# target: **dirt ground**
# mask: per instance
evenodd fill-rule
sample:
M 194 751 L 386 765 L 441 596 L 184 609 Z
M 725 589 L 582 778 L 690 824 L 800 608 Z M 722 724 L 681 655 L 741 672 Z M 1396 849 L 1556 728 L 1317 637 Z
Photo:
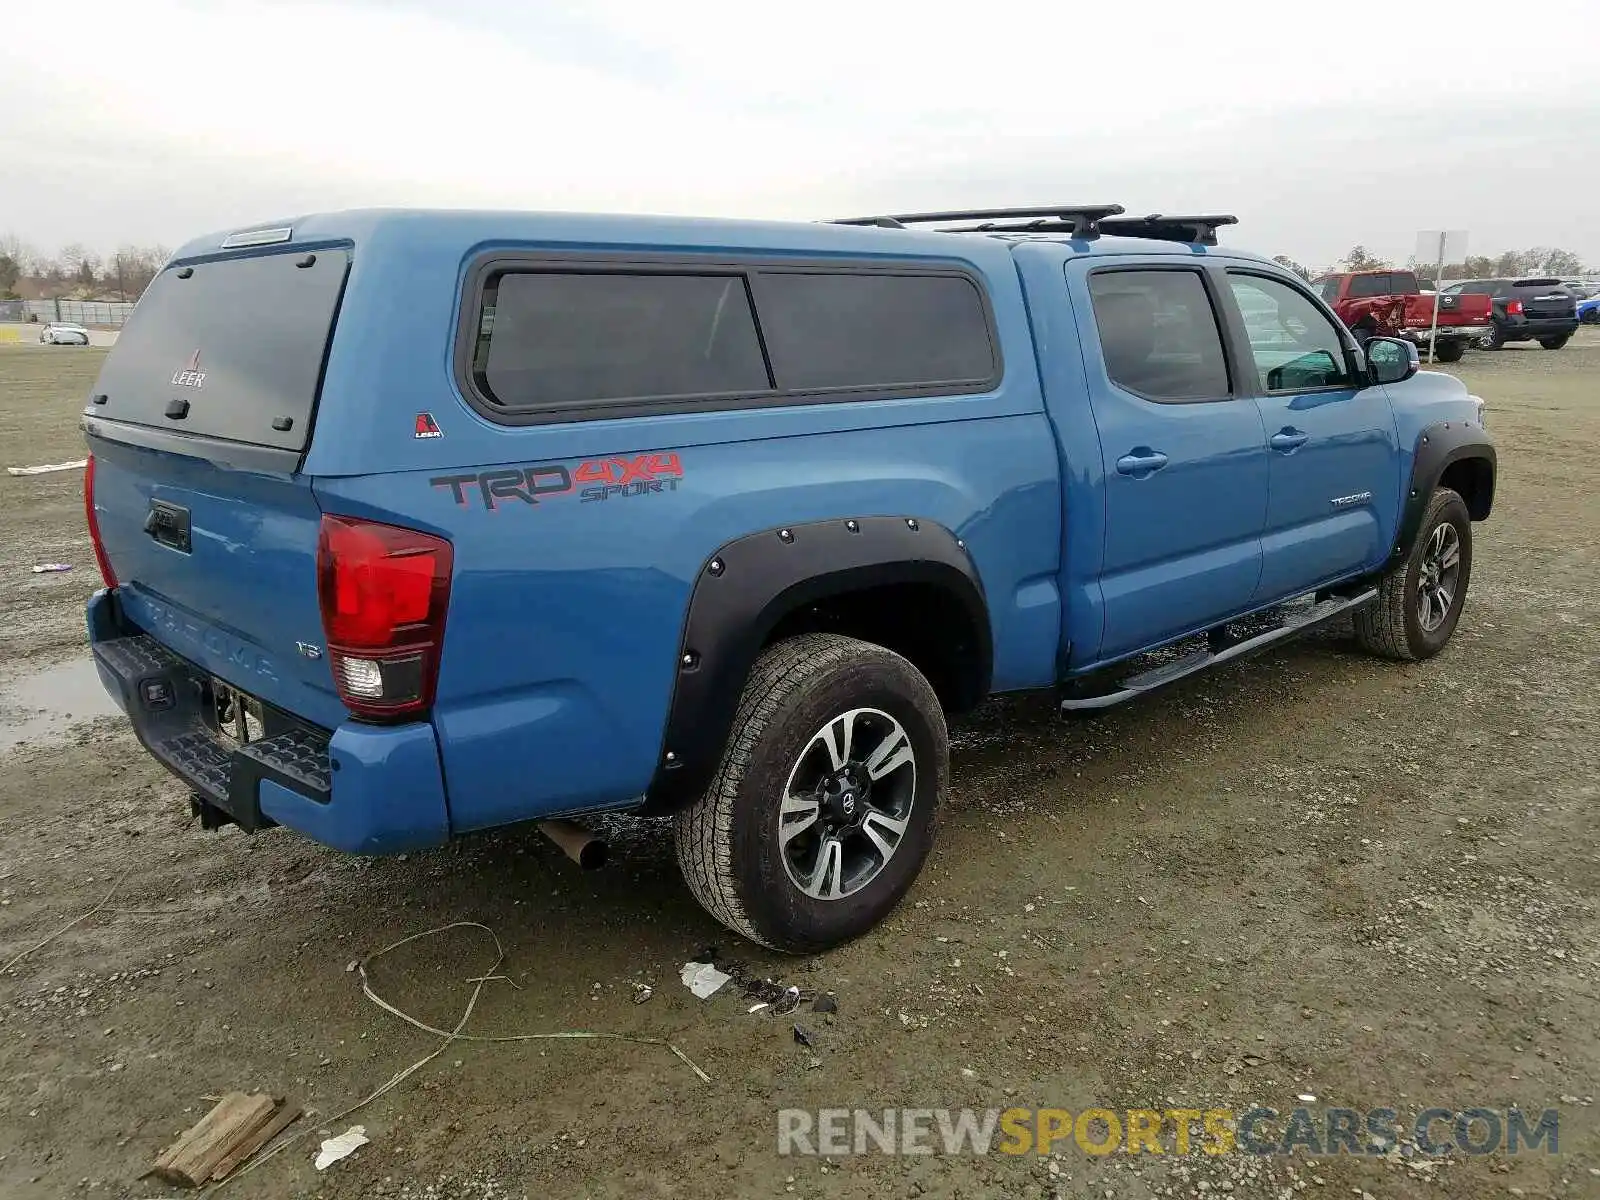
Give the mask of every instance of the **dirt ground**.
M 813 960 L 782 959 L 740 944 L 693 905 L 660 824 L 614 821 L 612 865 L 584 875 L 531 830 L 510 830 L 395 859 L 345 857 L 283 832 L 206 834 L 191 823 L 183 792 L 113 719 L 54 729 L 0 756 L 0 961 L 9 959 L 116 892 L 104 906 L 0 976 L 0 1197 L 174 1195 L 140 1176 L 164 1146 L 231 1088 L 292 1095 L 313 1110 L 307 1137 L 223 1190 L 237 1197 L 891 1196 L 1600 1197 L 1600 831 L 1600 708 L 1600 335 L 1587 331 L 1567 349 L 1473 353 L 1456 369 L 1487 402 L 1503 471 L 1493 520 L 1477 528 L 1471 597 L 1457 638 L 1437 660 L 1408 668 L 1365 658 L 1338 629 L 1087 722 L 1063 723 L 1041 704 L 997 701 L 959 729 L 951 803 L 932 862 L 907 903 L 871 937 Z M 1294 1108 L 1303 1093 L 1323 1107 L 1395 1108 L 1404 1128 L 1424 1107 L 1559 1109 L 1559 1154 L 1463 1156 L 1085 1154 L 1068 1140 L 1053 1155 L 779 1157 L 777 1108 Z M 0 482 L 0 727 L 25 720 L 30 678 L 82 655 L 81 603 L 96 579 L 75 472 Z M 458 920 L 490 925 L 505 946 L 504 979 L 484 983 L 471 1033 L 588 1030 L 670 1040 L 711 1077 L 705 1084 L 663 1047 L 616 1041 L 458 1042 L 353 1117 L 334 1118 L 441 1043 L 368 1002 L 348 963 L 395 940 Z M 8 466 L 79 457 L 77 413 L 102 351 L 0 347 L 0 441 Z M 373 968 L 374 989 L 419 1020 L 449 1029 L 495 956 L 487 935 L 464 928 L 404 947 Z M 753 1015 L 733 986 L 699 1002 L 678 981 L 679 966 L 710 942 L 757 973 L 837 995 L 837 1014 Z M 372 1142 L 321 1174 L 311 1164 L 318 1139 L 359 1122 Z M 74 564 L 69 574 L 32 575 L 47 560 Z

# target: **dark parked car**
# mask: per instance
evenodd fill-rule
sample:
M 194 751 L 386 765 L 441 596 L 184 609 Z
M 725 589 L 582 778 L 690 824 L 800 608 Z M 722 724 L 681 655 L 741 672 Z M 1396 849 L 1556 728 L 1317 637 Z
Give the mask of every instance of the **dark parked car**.
M 1507 342 L 1537 340 L 1544 349 L 1561 349 L 1568 341 L 1579 324 L 1574 294 L 1555 278 L 1472 280 L 1450 285 L 1445 294 L 1487 294 L 1493 299 L 1493 326 L 1480 340 L 1481 349 L 1500 350 Z

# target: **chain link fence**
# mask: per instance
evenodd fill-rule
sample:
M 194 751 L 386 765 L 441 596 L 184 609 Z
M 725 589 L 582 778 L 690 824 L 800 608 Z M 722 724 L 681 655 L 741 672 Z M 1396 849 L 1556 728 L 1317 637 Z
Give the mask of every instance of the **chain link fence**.
M 135 305 L 131 302 L 70 300 L 66 299 L 47 300 L 20 302 L 22 313 L 13 319 L 43 323 L 67 323 L 114 328 L 121 328 Z

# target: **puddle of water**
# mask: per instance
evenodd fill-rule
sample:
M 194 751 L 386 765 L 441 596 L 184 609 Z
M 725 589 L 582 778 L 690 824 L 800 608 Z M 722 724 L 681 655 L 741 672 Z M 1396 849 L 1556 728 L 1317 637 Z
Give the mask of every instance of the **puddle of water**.
M 24 742 L 63 742 L 71 726 L 80 722 L 122 715 L 101 682 L 92 659 L 80 659 L 42 670 L 29 677 L 17 679 L 0 689 L 0 710 L 13 714 L 0 719 L 0 755 Z

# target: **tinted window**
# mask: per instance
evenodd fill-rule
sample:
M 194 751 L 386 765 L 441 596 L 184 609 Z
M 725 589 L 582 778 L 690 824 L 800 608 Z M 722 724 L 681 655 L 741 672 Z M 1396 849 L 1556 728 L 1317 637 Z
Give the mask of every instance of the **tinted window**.
M 758 307 L 778 386 L 785 390 L 923 386 L 949 382 L 984 383 L 994 375 L 995 360 L 981 295 L 966 277 L 857 273 L 762 272 L 758 277 Z
M 299 250 L 164 269 L 141 297 L 102 370 L 96 392 L 108 396 L 96 416 L 298 452 L 305 447 L 325 354 L 349 263 L 341 250 L 320 250 L 312 257 Z M 187 414 L 170 420 L 165 413 L 173 400 L 188 401 Z
M 1386 273 L 1352 275 L 1347 295 L 1352 298 L 1367 297 L 1392 294 L 1391 276 Z
M 1152 399 L 1174 401 L 1228 398 L 1231 390 L 1217 322 L 1200 275 L 1190 271 L 1117 271 L 1092 274 L 1089 285 L 1107 374 L 1116 384 Z
M 1322 281 L 1320 285 L 1320 293 L 1323 298 L 1331 303 L 1338 300 L 1341 282 L 1339 277 L 1331 277 Z
M 1395 272 L 1390 277 L 1390 285 L 1392 294 L 1414 294 L 1420 291 L 1421 286 L 1415 272 Z
M 485 288 L 474 362 L 478 385 L 494 402 L 507 407 L 550 409 L 631 399 L 767 391 L 770 385 L 743 276 L 733 275 L 519 272 L 494 277 Z
M 1230 273 L 1229 281 L 1244 320 L 1262 387 L 1269 391 L 1296 391 L 1349 384 L 1343 339 L 1334 323 L 1301 291 L 1274 279 Z

